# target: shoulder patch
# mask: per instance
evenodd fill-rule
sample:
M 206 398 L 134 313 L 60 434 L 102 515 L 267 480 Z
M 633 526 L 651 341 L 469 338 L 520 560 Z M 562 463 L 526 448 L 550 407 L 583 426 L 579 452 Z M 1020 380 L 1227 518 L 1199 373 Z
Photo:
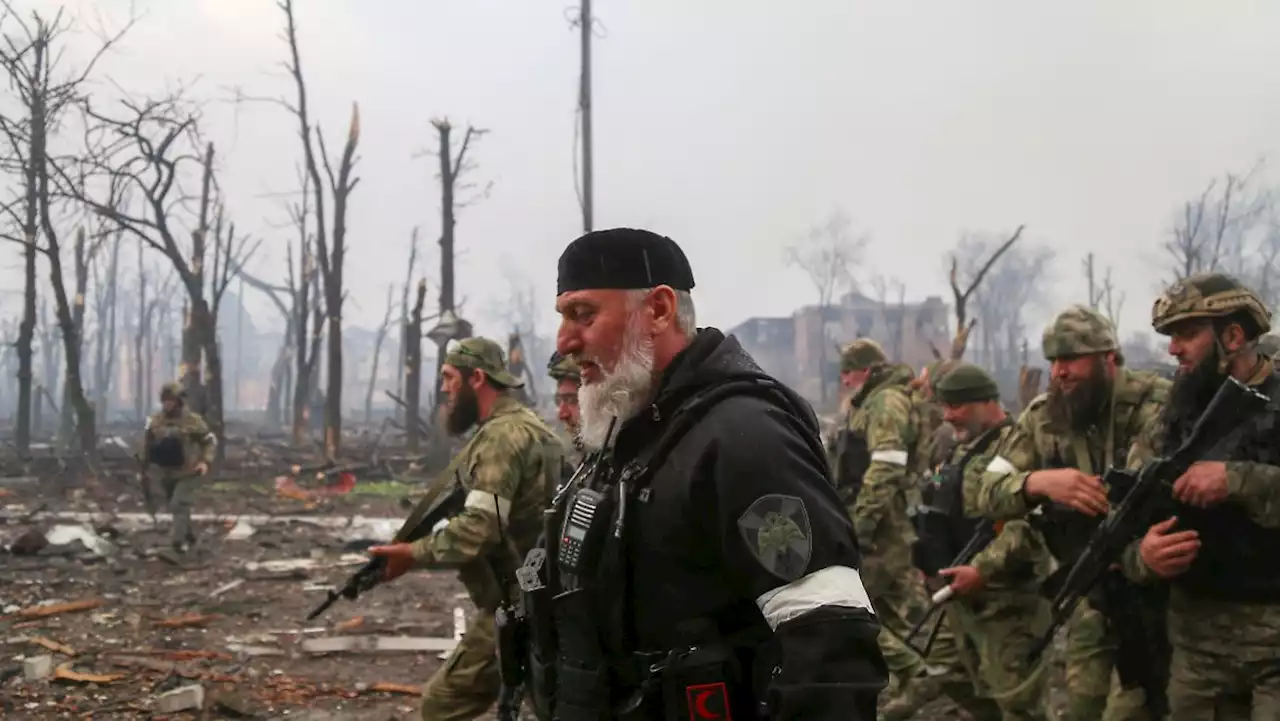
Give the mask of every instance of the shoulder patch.
M 748 549 L 760 564 L 770 573 L 787 582 L 800 578 L 806 571 L 812 553 L 812 530 L 803 500 L 798 497 L 778 494 L 760 496 L 744 513 L 737 522 L 742 537 Z

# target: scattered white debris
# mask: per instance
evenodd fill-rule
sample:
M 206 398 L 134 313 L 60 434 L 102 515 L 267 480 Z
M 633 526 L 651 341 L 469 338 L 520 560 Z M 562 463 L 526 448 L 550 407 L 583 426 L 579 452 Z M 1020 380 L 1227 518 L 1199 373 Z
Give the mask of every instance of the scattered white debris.
M 94 554 L 101 556 L 109 555 L 115 551 L 114 546 L 96 533 L 91 528 L 80 525 L 55 525 L 45 535 L 46 539 L 51 546 L 67 545 L 79 541 Z
M 256 528 L 242 517 L 236 521 L 234 526 L 227 532 L 226 540 L 243 540 L 248 538 L 256 532 Z
M 23 670 L 24 678 L 28 681 L 35 681 L 47 678 L 52 674 L 53 668 L 53 658 L 49 655 L 43 655 L 24 659 L 23 664 Z
M 427 652 L 450 651 L 457 646 L 457 641 L 451 638 L 429 637 L 395 637 L 364 635 L 354 636 L 307 639 L 301 642 L 300 648 L 307 653 L 360 652 L 374 653 L 391 652 Z
M 165 714 L 194 709 L 198 710 L 203 707 L 204 699 L 204 689 L 202 685 L 194 684 L 180 687 L 159 696 L 156 700 L 156 709 L 158 713 Z
M 236 579 L 221 586 L 213 591 L 210 595 L 215 598 L 246 583 L 244 579 Z

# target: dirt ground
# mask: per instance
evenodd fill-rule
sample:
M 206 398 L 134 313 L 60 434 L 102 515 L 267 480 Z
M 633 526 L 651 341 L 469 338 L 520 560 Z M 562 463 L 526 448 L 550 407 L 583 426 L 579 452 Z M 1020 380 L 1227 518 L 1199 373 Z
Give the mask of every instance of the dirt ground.
M 4 654 L 0 662 L 0 719 L 188 719 L 253 718 L 390 720 L 417 718 L 418 688 L 440 664 L 441 650 L 307 652 L 302 645 L 308 640 L 352 636 L 452 640 L 456 607 L 471 611 L 454 573 L 418 572 L 376 588 L 354 602 L 343 599 L 313 623 L 305 620 L 309 611 L 360 565 L 362 549 L 373 541 L 302 523 L 261 523 L 246 539 L 228 540 L 234 519 L 197 523 L 200 542 L 194 553 L 180 559 L 167 550 L 168 522 L 136 524 L 108 517 L 93 523 L 22 516 L 35 510 L 122 513 L 142 510 L 141 494 L 122 486 L 71 490 L 54 499 L 37 488 L 7 490 L 1 501 L 0 541 L 11 550 L 0 554 L 0 633 Z M 401 517 L 407 512 L 397 501 L 414 488 L 390 483 L 376 484 L 318 503 L 279 497 L 269 485 L 216 481 L 203 487 L 196 512 Z M 160 695 L 191 683 L 204 689 L 202 709 L 162 713 Z M 82 540 L 36 548 L 44 534 L 59 525 L 89 528 L 111 548 Z M 53 677 L 37 680 L 24 679 L 24 659 L 52 656 Z

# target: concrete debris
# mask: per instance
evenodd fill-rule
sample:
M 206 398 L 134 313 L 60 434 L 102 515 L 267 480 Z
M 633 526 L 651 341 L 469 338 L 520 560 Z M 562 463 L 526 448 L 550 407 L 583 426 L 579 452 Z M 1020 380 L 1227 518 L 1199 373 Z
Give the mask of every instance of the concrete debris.
M 156 700 L 156 712 L 163 714 L 174 713 L 186 710 L 198 710 L 203 708 L 205 691 L 203 685 L 193 684 L 180 687 L 159 696 Z
M 250 645 L 235 643 L 228 643 L 225 647 L 233 653 L 248 657 L 284 656 L 285 652 L 281 649 L 276 647 Z
M 78 542 L 94 554 L 100 556 L 110 555 L 115 552 L 115 547 L 108 541 L 99 535 L 91 528 L 81 525 L 58 525 L 51 528 L 45 535 L 50 546 L 66 546 Z
M 451 651 L 456 647 L 457 641 L 451 638 L 429 637 L 394 637 L 364 635 L 354 636 L 334 637 L 302 640 L 300 647 L 304 652 L 316 654 L 339 652 L 358 653 L 432 652 Z
M 236 579 L 221 586 L 214 590 L 210 595 L 211 597 L 216 598 L 244 584 L 246 580 L 242 579 Z
M 246 540 L 256 532 L 256 528 L 242 517 L 236 521 L 234 526 L 226 533 L 226 540 Z
M 45 679 L 52 675 L 53 669 L 53 659 L 51 655 L 43 655 L 24 659 L 23 664 L 23 676 L 28 681 L 36 681 Z

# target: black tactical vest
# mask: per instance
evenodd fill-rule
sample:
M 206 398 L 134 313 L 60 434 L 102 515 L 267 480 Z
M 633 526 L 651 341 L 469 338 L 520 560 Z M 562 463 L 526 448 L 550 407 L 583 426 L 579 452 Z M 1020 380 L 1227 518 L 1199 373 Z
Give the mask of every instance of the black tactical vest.
M 871 465 L 870 452 L 865 439 L 852 431 L 849 426 L 853 410 L 845 418 L 844 425 L 837 437 L 835 465 L 834 472 L 837 492 L 842 502 L 848 507 L 854 504 L 860 492 L 864 475 Z
M 934 575 L 942 568 L 949 567 L 977 530 L 981 520 L 965 515 L 963 486 L 965 469 L 975 456 L 982 454 L 999 438 L 1001 430 L 1013 422 L 1007 418 L 1004 422 L 980 435 L 958 460 L 944 465 L 924 487 L 922 495 L 923 505 L 914 518 L 918 539 L 913 551 L 914 564 L 928 575 Z
M 1266 528 L 1254 522 L 1239 504 L 1229 499 L 1212 508 L 1195 508 L 1179 504 L 1176 511 L 1179 529 L 1194 529 L 1199 533 L 1202 546 L 1188 571 L 1174 579 L 1173 583 L 1193 596 L 1239 602 L 1280 603 L 1280 528 Z M 1272 399 L 1265 410 L 1228 437 L 1211 456 L 1216 460 L 1231 462 L 1248 462 L 1276 466 L 1280 465 L 1280 379 L 1273 374 L 1258 389 Z

